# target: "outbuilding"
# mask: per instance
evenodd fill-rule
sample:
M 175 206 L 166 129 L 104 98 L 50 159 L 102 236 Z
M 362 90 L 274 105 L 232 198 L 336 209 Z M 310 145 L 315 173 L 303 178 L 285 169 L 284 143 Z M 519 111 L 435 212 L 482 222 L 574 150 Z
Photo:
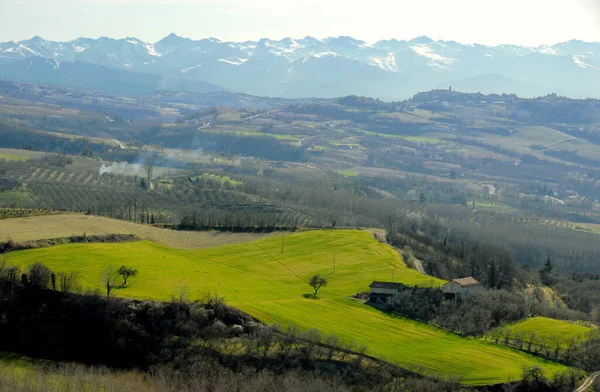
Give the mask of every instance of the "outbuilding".
M 455 299 L 460 296 L 467 296 L 474 295 L 481 292 L 485 290 L 482 284 L 472 277 L 465 277 L 467 278 L 454 279 L 442 286 L 442 290 L 445 299 Z
M 381 282 L 375 281 L 371 283 L 370 288 L 369 301 L 376 304 L 393 306 L 396 302 L 396 298 L 398 293 L 407 289 L 405 285 L 401 283 L 387 282 Z

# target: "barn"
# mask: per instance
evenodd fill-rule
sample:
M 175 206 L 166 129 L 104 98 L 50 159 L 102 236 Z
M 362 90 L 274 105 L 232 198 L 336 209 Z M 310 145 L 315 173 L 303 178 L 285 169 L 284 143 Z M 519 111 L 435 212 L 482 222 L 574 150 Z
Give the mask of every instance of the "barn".
M 407 288 L 403 283 L 385 282 L 373 281 L 370 286 L 369 302 L 376 304 L 393 306 L 395 303 L 397 294 Z
M 454 279 L 442 286 L 442 290 L 445 299 L 455 299 L 461 296 L 466 296 L 475 295 L 485 290 L 482 284 L 472 277 L 465 277 L 467 278 Z

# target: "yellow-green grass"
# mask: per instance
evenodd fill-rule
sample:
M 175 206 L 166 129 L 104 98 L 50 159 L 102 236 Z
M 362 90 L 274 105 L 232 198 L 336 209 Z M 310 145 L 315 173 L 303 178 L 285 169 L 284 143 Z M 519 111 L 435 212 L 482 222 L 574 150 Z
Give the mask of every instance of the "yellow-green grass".
M 225 184 L 235 185 L 236 186 L 243 185 L 243 182 L 236 180 L 232 179 L 231 177 L 208 173 L 204 173 L 204 174 L 192 177 L 190 178 L 195 179 L 203 179 L 217 181 L 222 183 Z
M 344 177 L 354 177 L 358 176 L 358 173 L 354 171 L 345 171 L 341 170 L 343 171 L 338 171 L 338 173 Z
M 547 340 L 560 339 L 566 342 L 572 339 L 579 341 L 585 340 L 595 329 L 590 327 L 565 321 L 558 320 L 542 317 L 534 317 L 505 325 L 500 329 L 509 329 L 513 334 L 518 333 L 525 333 L 525 341 L 529 341 L 527 336 L 535 333 L 536 337 Z
M 39 158 L 47 154 L 43 152 L 19 149 L 0 148 L 0 159 L 10 160 L 17 161 L 23 161 L 28 160 L 32 158 Z
M 281 237 L 268 237 L 255 242 L 200 250 L 174 250 L 149 242 L 117 244 L 76 244 L 12 253 L 10 261 L 23 267 L 38 260 L 56 271 L 77 270 L 84 285 L 99 289 L 102 268 L 126 265 L 139 269 L 139 275 L 125 288 L 113 291 L 120 296 L 163 300 L 171 298 L 177 287 L 184 283 L 189 287 L 190 298 L 200 298 L 208 292 L 218 293 L 230 304 L 267 323 L 295 324 L 304 329 L 316 328 L 325 334 L 332 333 L 345 340 L 367 345 L 371 354 L 406 367 L 421 367 L 431 374 L 459 377 L 468 385 L 483 385 L 500 383 L 520 377 L 523 366 L 541 365 L 550 375 L 565 367 L 478 339 L 466 339 L 422 323 L 384 313 L 348 297 L 359 291 L 365 291 L 373 280 L 391 280 L 393 271 L 395 279 L 409 285 L 439 286 L 443 281 L 426 276 L 406 266 L 396 250 L 373 239 L 371 233 L 364 231 L 342 230 L 338 231 L 312 231 L 284 235 L 284 253 L 281 253 Z M 308 298 L 312 291 L 306 281 L 314 274 L 327 275 L 329 284 L 320 291 L 318 299 Z M 334 251 L 336 269 L 333 271 Z
M 25 161 L 29 159 L 28 157 L 21 155 L 20 155 L 5 153 L 0 152 L 0 159 L 8 160 L 13 161 Z

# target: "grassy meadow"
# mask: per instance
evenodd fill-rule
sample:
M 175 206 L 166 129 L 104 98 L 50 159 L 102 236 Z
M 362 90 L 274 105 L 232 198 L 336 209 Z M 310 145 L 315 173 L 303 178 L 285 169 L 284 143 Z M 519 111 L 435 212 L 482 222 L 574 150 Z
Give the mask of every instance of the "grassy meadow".
M 45 153 L 34 151 L 18 149 L 0 148 L 0 159 L 8 160 L 13 161 L 24 161 L 28 160 L 32 158 L 39 158 L 45 155 Z
M 38 260 L 56 271 L 78 270 L 81 283 L 88 288 L 100 288 L 101 270 L 107 266 L 115 269 L 124 264 L 139 269 L 139 275 L 131 280 L 127 287 L 113 290 L 116 296 L 168 300 L 175 294 L 177 287 L 187 286 L 189 299 L 199 298 L 209 292 L 218 293 L 228 303 L 265 322 L 285 325 L 293 323 L 304 329 L 315 328 L 326 334 L 333 333 L 342 339 L 369 346 L 369 353 L 408 368 L 420 368 L 428 373 L 458 378 L 467 385 L 488 385 L 519 379 L 523 366 L 541 365 L 550 374 L 565 367 L 478 339 L 466 339 L 431 326 L 404 318 L 386 314 L 349 297 L 358 291 L 366 291 L 373 280 L 391 280 L 393 272 L 395 280 L 410 285 L 439 286 L 443 281 L 429 277 L 407 267 L 394 249 L 373 239 L 371 233 L 364 231 L 340 230 L 336 231 L 311 231 L 284 235 L 282 252 L 282 236 L 270 236 L 253 242 L 194 250 L 177 250 L 149 242 L 114 244 L 76 244 L 12 253 L 9 262 L 24 267 Z M 320 290 L 318 299 L 311 299 L 312 288 L 305 281 L 317 273 L 328 277 L 328 285 Z
M 535 317 L 507 324 L 501 329 L 509 329 L 513 333 L 524 333 L 530 336 L 533 332 L 539 338 L 548 340 L 557 339 L 566 340 L 574 339 L 578 341 L 583 341 L 587 337 L 589 333 L 594 331 L 594 329 L 586 326 L 570 322 L 540 317 Z
M 0 159 L 15 161 L 25 161 L 29 159 L 29 158 L 25 156 L 7 153 L 4 153 L 0 152 Z

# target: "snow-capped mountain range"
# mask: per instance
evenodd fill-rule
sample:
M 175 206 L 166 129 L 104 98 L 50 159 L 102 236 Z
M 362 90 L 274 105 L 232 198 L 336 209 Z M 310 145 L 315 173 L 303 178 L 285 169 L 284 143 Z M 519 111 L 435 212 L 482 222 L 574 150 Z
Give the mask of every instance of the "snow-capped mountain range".
M 288 97 L 330 97 L 354 94 L 391 99 L 402 99 L 421 91 L 452 86 L 455 90 L 488 93 L 514 93 L 524 96 L 544 95 L 553 92 L 574 97 L 600 97 L 600 44 L 575 41 L 540 47 L 466 45 L 451 41 L 435 41 L 425 36 L 409 40 L 385 40 L 372 44 L 350 37 L 319 39 L 311 37 L 239 42 L 223 42 L 215 38 L 192 40 L 172 34 L 154 44 L 136 38 L 114 39 L 104 37 L 97 39 L 80 38 L 67 42 L 53 42 L 37 37 L 25 41 L 0 43 L 0 75 L 38 81 L 81 84 L 81 77 L 73 79 L 73 73 L 85 73 L 84 69 L 94 66 L 90 79 L 103 72 L 109 81 L 115 69 L 120 71 L 118 78 L 140 79 L 139 86 L 151 79 L 153 88 L 168 87 L 182 89 L 205 82 L 200 89 L 215 90 L 220 87 L 249 94 Z M 61 75 L 63 66 L 69 69 L 69 75 Z M 164 84 L 164 79 L 178 82 Z

